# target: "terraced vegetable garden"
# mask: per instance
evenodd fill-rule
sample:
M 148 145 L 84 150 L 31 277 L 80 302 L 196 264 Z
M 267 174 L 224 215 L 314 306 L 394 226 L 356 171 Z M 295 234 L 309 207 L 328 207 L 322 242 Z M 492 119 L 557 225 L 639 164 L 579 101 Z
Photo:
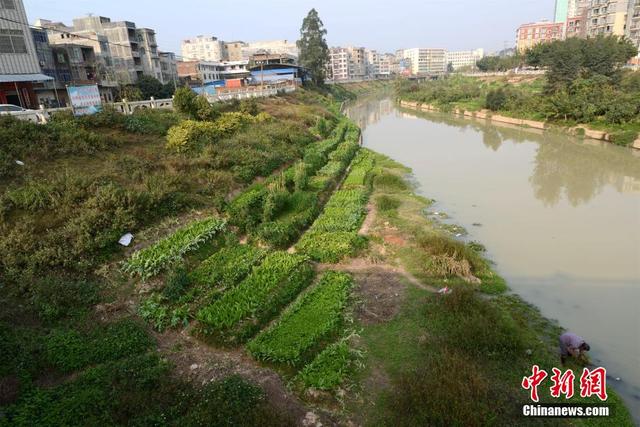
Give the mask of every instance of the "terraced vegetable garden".
M 123 266 L 123 270 L 133 276 L 136 275 L 143 279 L 147 279 L 181 261 L 183 256 L 187 253 L 197 249 L 203 244 L 225 229 L 226 221 L 218 218 L 209 218 L 204 220 L 196 221 L 178 230 L 168 237 L 147 248 L 135 252 Z
M 255 359 L 283 368 L 284 375 L 297 374 L 296 381 L 303 386 L 330 389 L 340 384 L 354 361 L 354 354 L 344 336 L 349 333 L 345 320 L 353 280 L 349 274 L 327 271 L 310 290 L 303 292 L 313 283 L 315 272 L 311 260 L 338 260 L 354 250 L 358 230 L 365 214 L 373 162 L 367 151 L 358 149 L 359 128 L 344 119 L 336 126 L 331 137 L 308 146 L 301 160 L 287 169 L 251 186 L 232 201 L 226 209 L 227 223 L 221 219 L 196 221 L 157 243 L 134 254 L 124 266 L 124 270 L 145 280 L 168 269 L 163 288 L 155 291 L 140 304 L 140 315 L 160 330 L 188 324 L 192 320 L 197 320 L 196 333 L 208 342 L 224 346 L 234 346 L 248 342 L 247 349 Z M 186 256 L 223 231 L 232 237 L 198 252 L 196 256 Z M 310 226 L 296 247 L 298 253 L 284 252 Z M 332 194 L 350 167 L 341 189 Z M 246 236 L 246 244 L 237 243 L 241 235 Z
M 359 156 L 354 162 L 341 190 L 335 192 L 328 202 L 322 214 L 318 217 L 309 230 L 296 245 L 296 250 L 307 255 L 316 261 L 334 263 L 338 262 L 346 256 L 353 253 L 362 243 L 362 238 L 358 236 L 358 232 L 366 213 L 366 206 L 369 194 L 370 178 L 373 168 L 373 161 L 368 151 L 361 150 Z
M 343 312 L 346 306 L 352 284 L 352 279 L 347 273 L 333 272 L 326 272 L 321 279 L 316 287 L 301 297 L 287 309 L 273 326 L 262 332 L 248 344 L 248 350 L 255 358 L 265 361 L 296 365 L 303 360 L 304 353 L 315 346 L 319 345 L 321 341 L 337 329 L 342 321 Z

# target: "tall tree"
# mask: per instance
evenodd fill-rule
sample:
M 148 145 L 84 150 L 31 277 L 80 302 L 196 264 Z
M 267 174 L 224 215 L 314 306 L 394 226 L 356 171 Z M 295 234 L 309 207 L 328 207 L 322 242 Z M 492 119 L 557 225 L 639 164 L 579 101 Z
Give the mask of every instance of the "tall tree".
M 306 68 L 311 72 L 313 81 L 316 85 L 323 85 L 326 74 L 326 66 L 329 60 L 329 51 L 325 37 L 327 33 L 319 16 L 315 9 L 311 9 L 306 17 L 304 18 L 300 32 L 300 40 L 296 41 L 299 51 L 299 61 L 300 65 Z

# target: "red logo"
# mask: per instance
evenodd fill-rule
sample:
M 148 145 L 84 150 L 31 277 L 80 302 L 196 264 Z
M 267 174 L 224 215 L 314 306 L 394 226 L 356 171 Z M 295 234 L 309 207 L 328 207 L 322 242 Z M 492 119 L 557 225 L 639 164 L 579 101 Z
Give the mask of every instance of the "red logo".
M 580 393 L 581 397 L 590 397 L 595 395 L 602 401 L 607 401 L 606 380 L 606 369 L 601 367 L 589 371 L 589 368 L 584 368 L 580 381 L 581 392 Z
M 602 401 L 606 401 L 608 397 L 606 387 L 606 368 L 599 367 L 592 370 L 584 368 L 580 378 L 580 396 L 584 398 L 596 396 Z M 551 397 L 556 398 L 563 396 L 567 399 L 571 399 L 574 395 L 574 384 L 576 377 L 573 371 L 569 369 L 563 373 L 560 369 L 554 367 L 550 379 L 552 383 L 550 390 Z M 523 378 L 521 385 L 526 390 L 530 390 L 530 397 L 532 401 L 539 402 L 539 397 L 538 388 L 548 376 L 548 373 L 537 365 L 533 365 L 532 370 L 532 375 Z
M 544 380 L 548 375 L 546 371 L 540 369 L 538 365 L 534 365 L 532 371 L 532 375 L 529 377 L 524 377 L 522 381 L 522 387 L 526 390 L 530 390 L 531 398 L 532 401 L 537 402 L 539 401 L 538 391 L 538 387 Z
M 553 374 L 551 377 L 553 384 L 551 388 L 551 396 L 558 399 L 561 395 L 565 395 L 565 399 L 570 399 L 574 394 L 574 384 L 575 376 L 572 370 L 567 370 L 563 375 L 562 371 L 554 367 L 552 370 Z

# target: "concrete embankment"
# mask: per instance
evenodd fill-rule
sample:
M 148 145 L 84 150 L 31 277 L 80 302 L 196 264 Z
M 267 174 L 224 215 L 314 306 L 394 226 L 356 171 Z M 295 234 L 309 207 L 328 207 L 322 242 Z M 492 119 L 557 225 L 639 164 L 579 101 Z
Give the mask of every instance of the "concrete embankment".
M 459 109 L 454 109 L 453 113 L 460 116 L 489 121 L 498 124 L 503 124 L 519 126 L 542 130 L 559 127 L 553 126 L 545 122 L 515 118 L 501 115 L 495 114 L 489 110 L 484 109 L 477 111 L 470 111 Z M 568 132 L 573 135 L 596 140 L 611 142 L 611 135 L 606 132 L 597 130 L 591 129 L 583 125 L 569 128 L 563 128 Z M 438 112 L 442 110 L 432 105 L 401 100 L 399 101 L 400 107 L 426 112 Z M 635 149 L 640 149 L 640 137 L 630 146 Z

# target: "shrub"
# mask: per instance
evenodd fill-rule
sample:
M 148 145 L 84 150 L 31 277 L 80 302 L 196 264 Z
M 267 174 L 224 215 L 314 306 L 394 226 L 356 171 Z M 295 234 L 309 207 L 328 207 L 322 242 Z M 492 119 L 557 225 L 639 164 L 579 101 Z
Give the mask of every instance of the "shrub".
M 390 191 L 404 191 L 408 190 L 408 186 L 402 177 L 391 173 L 384 172 L 374 177 L 374 185 L 378 188 L 384 189 Z
M 198 112 L 196 103 L 197 99 L 197 94 L 190 88 L 185 86 L 177 89 L 174 94 L 173 100 L 173 104 L 174 108 L 177 112 L 186 116 L 190 118 L 196 118 Z
M 268 192 L 267 188 L 261 184 L 256 184 L 243 192 L 242 194 L 235 198 L 229 206 L 227 212 L 231 224 L 236 226 L 243 232 L 252 229 L 259 224 L 263 214 L 263 204 Z
M 465 278 L 469 278 L 472 274 L 479 275 L 487 274 L 489 270 L 486 263 L 478 253 L 471 248 L 462 243 L 437 233 L 421 233 L 416 236 L 417 245 L 430 254 L 430 263 L 425 266 L 426 270 L 436 275 L 447 277 L 454 276 L 459 276 Z
M 86 312 L 87 308 L 95 304 L 99 301 L 99 292 L 100 288 L 99 284 L 83 280 L 74 280 L 66 278 L 44 277 L 34 281 L 30 288 L 30 303 L 39 317 L 45 321 L 53 321 L 64 317 Z
M 170 301 L 174 302 L 178 301 L 183 294 L 184 294 L 191 284 L 191 279 L 187 271 L 184 267 L 179 267 L 169 275 L 169 276 L 163 291 L 163 296 L 167 298 Z
M 73 330 L 65 329 L 53 329 L 46 338 L 45 345 L 45 353 L 48 360 L 52 365 L 63 372 L 72 372 L 92 364 L 115 360 L 144 352 L 151 346 L 152 342 L 142 327 L 133 321 L 126 319 L 113 323 L 99 326 L 87 334 L 83 334 Z
M 205 145 L 214 142 L 219 136 L 218 130 L 213 122 L 201 122 L 190 120 L 186 120 L 170 128 L 167 134 L 167 148 L 179 152 L 184 152 L 201 148 Z
M 294 365 L 300 362 L 305 352 L 317 345 L 320 341 L 338 328 L 341 321 L 343 311 L 346 306 L 352 281 L 348 274 L 336 272 L 327 272 L 321 279 L 316 287 L 301 297 L 283 313 L 277 322 L 268 329 L 262 332 L 248 344 L 247 348 L 254 357 L 261 360 Z
M 499 88 L 494 90 L 489 91 L 486 96 L 486 101 L 485 105 L 489 110 L 496 111 L 502 110 L 507 104 L 507 94 L 503 88 Z
M 179 229 L 169 236 L 149 247 L 135 252 L 123 266 L 123 270 L 132 275 L 137 275 L 143 279 L 147 279 L 157 274 L 161 271 L 182 260 L 182 256 L 186 253 L 196 249 L 209 240 L 225 228 L 226 221 L 216 218 L 209 218 L 199 221 L 195 221 L 190 224 Z
M 401 204 L 400 200 L 394 197 L 385 195 L 381 195 L 376 198 L 376 205 L 378 210 L 382 212 L 386 212 L 393 211 L 399 208 Z

